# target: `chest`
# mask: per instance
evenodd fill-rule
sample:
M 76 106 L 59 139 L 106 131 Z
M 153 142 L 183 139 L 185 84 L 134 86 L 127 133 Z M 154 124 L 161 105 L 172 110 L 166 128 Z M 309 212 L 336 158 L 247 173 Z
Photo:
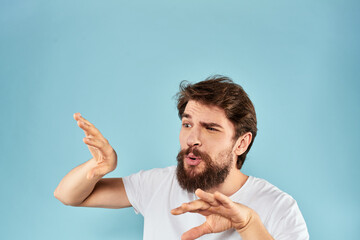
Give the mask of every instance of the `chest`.
M 176 189 L 171 188 L 165 189 L 163 185 L 162 191 L 156 191 L 150 200 L 144 216 L 144 240 L 163 239 L 180 239 L 182 234 L 191 229 L 202 224 L 206 221 L 205 217 L 199 214 L 193 213 L 186 213 L 181 215 L 175 216 L 170 213 L 171 209 L 175 208 L 184 203 L 192 201 L 196 199 L 195 195 L 189 194 L 186 192 Z M 230 239 L 241 239 L 238 233 L 233 230 L 225 231 L 227 232 L 206 235 L 197 239 L 201 240 Z

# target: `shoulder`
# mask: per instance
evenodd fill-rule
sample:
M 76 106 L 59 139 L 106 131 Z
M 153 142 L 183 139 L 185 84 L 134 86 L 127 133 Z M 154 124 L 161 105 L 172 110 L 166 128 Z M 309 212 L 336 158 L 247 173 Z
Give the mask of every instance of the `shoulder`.
M 148 170 L 142 170 L 138 172 L 123 178 L 125 182 L 134 181 L 140 181 L 144 184 L 153 184 L 160 181 L 164 181 L 168 180 L 174 176 L 176 170 L 176 166 L 169 166 L 171 167 L 161 168 L 156 168 Z
M 258 212 L 267 228 L 275 239 L 309 239 L 307 227 L 296 200 L 292 196 L 265 180 L 253 176 L 252 187 L 253 194 Z
M 252 195 L 257 198 L 265 200 L 265 199 L 272 202 L 280 201 L 291 202 L 295 201 L 292 196 L 291 196 L 287 193 L 281 190 L 277 187 L 266 180 L 261 178 L 250 176 L 249 179 L 250 186 L 248 191 L 252 192 Z
M 277 215 L 277 217 L 282 217 L 278 215 L 284 214 L 289 209 L 295 206 L 297 207 L 297 203 L 293 197 L 287 193 L 281 190 L 266 180 L 256 177 L 250 176 L 248 180 L 244 186 L 241 197 L 245 205 L 247 205 L 255 210 L 264 217 L 267 218 L 267 217 Z
M 155 177 L 158 176 L 167 176 L 167 175 L 171 176 L 175 173 L 176 169 L 176 166 L 168 166 L 170 167 L 162 168 L 155 168 L 147 170 L 141 170 L 133 175 L 153 176 Z
M 158 192 L 169 186 L 174 178 L 176 167 L 169 167 L 165 168 L 156 168 L 149 170 L 142 170 L 129 176 L 123 178 L 124 187 L 130 203 L 134 207 L 135 211 L 145 215 L 147 207 L 153 198 L 158 195 Z

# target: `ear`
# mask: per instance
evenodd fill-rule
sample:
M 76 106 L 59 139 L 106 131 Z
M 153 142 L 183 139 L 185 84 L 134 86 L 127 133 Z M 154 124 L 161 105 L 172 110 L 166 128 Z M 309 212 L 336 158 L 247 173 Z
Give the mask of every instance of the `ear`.
M 235 154 L 239 156 L 240 155 L 244 153 L 247 149 L 251 142 L 252 138 L 252 133 L 250 132 L 248 132 L 240 136 L 236 142 L 235 147 Z

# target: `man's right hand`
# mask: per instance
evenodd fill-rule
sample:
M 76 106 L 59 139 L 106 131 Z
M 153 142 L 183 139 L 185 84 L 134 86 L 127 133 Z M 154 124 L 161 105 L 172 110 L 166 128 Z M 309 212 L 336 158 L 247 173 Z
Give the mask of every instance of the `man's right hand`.
M 117 154 L 100 132 L 95 126 L 81 116 L 80 113 L 74 113 L 74 119 L 76 120 L 79 127 L 85 131 L 85 137 L 83 140 L 87 145 L 93 158 L 74 168 L 64 176 L 57 187 L 54 192 L 54 196 L 59 200 L 66 205 L 82 207 L 120 208 L 132 206 L 127 197 L 127 196 L 122 178 L 103 178 L 103 176 L 115 169 L 117 165 Z
M 102 177 L 116 168 L 117 164 L 117 155 L 115 151 L 111 146 L 108 141 L 92 123 L 82 117 L 80 113 L 75 113 L 73 117 L 76 120 L 79 127 L 84 130 L 85 134 L 85 138 L 83 138 L 84 143 L 87 144 L 91 154 L 92 154 L 93 158 L 92 160 L 96 162 L 96 166 L 91 169 L 87 174 L 87 179 L 91 179 L 95 177 Z

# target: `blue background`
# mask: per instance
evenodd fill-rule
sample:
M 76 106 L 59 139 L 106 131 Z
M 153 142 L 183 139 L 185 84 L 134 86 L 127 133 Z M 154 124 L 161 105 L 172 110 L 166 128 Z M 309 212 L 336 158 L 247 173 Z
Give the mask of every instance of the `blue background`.
M 83 132 L 73 119 L 73 113 L 80 112 L 100 129 L 118 153 L 119 161 L 118 168 L 108 177 L 120 177 L 145 169 L 175 165 L 175 157 L 179 149 L 178 136 L 180 125 L 173 97 L 181 80 L 199 81 L 213 74 L 227 75 L 243 86 L 254 103 L 258 118 L 258 135 L 243 168 L 244 173 L 266 179 L 296 199 L 305 218 L 312 239 L 358 239 L 360 222 L 359 212 L 360 99 L 359 2 L 334 0 L 260 1 L 200 0 L 184 1 L 47 1 L 43 0 L 23 1 L 0 0 L 0 97 L 1 111 L 0 126 L 1 170 L 0 239 L 142 239 L 143 219 L 130 208 L 117 210 L 71 207 L 62 205 L 53 195 L 53 191 L 64 175 L 74 167 L 91 158 L 86 145 L 82 142 Z

